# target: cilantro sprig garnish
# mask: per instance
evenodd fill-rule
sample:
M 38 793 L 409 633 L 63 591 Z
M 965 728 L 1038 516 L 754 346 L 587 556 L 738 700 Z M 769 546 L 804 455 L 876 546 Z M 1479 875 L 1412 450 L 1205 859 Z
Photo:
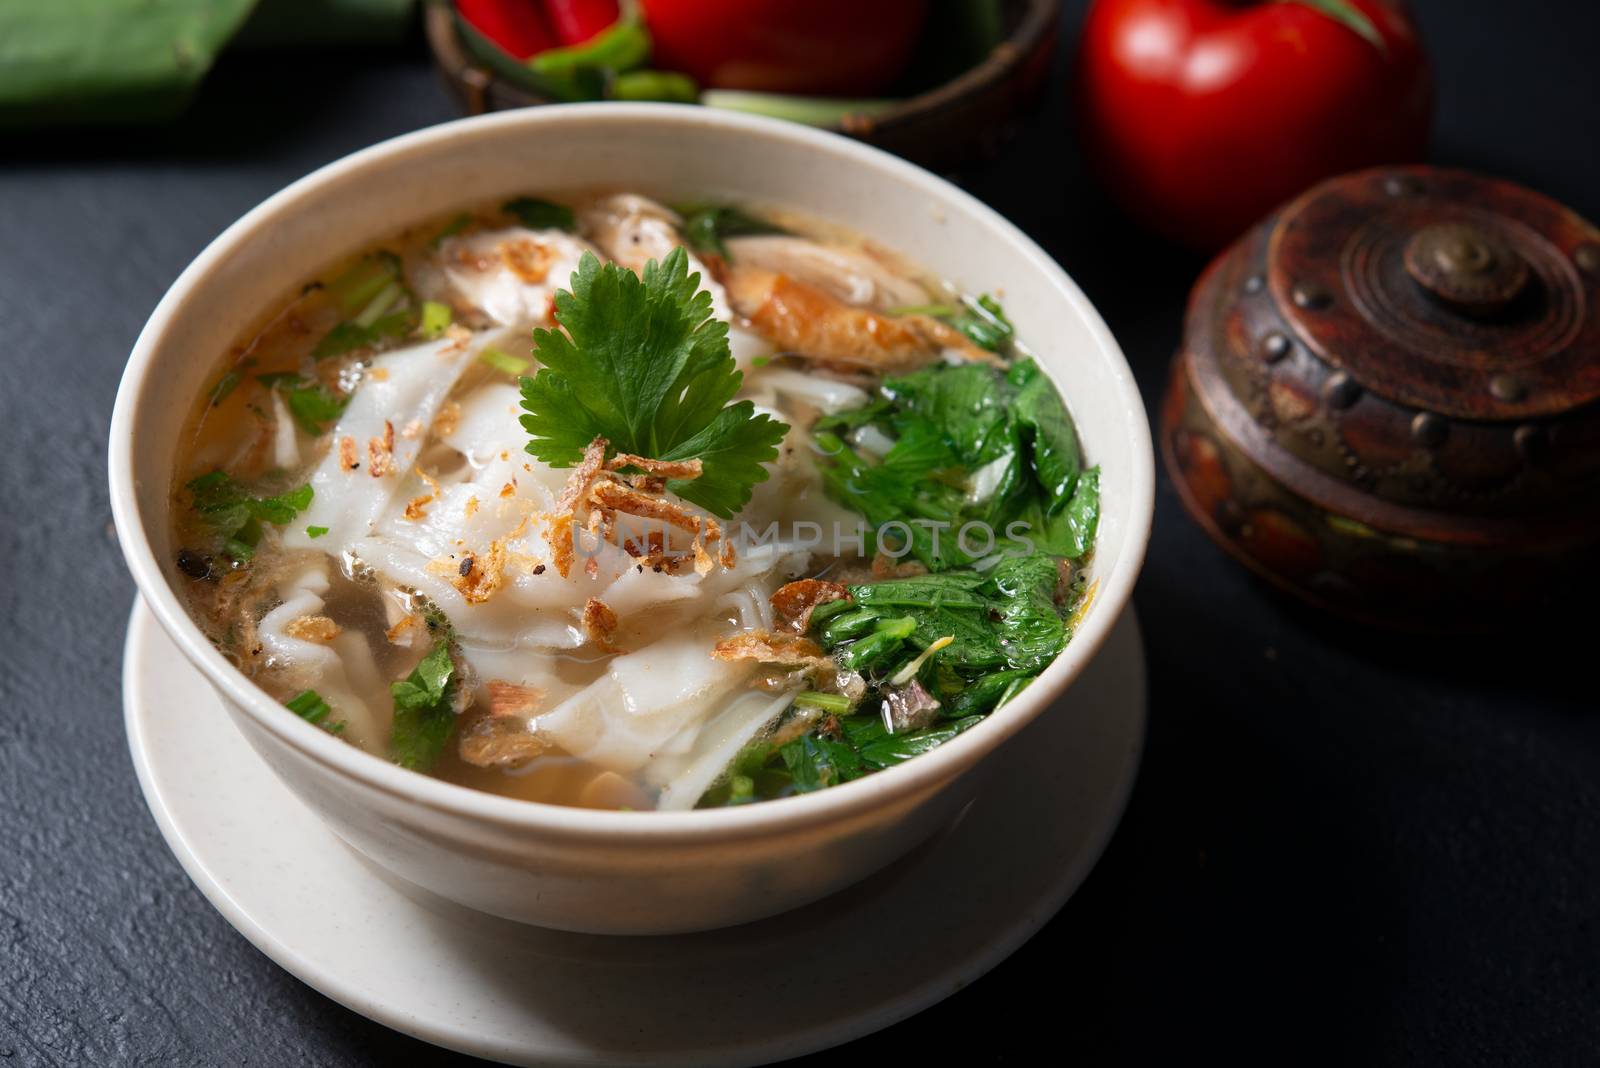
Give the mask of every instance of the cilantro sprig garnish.
M 401 766 L 415 770 L 428 770 L 441 757 L 455 725 L 456 718 L 453 702 L 455 683 L 455 669 L 450 649 L 450 638 L 440 637 L 408 677 L 391 683 L 394 713 L 391 743 L 393 759 Z
M 661 262 L 649 261 L 641 279 L 628 269 L 585 254 L 571 280 L 571 290 L 556 293 L 554 318 L 567 331 L 535 330 L 536 356 L 543 366 L 534 377 L 522 377 L 522 424 L 532 437 L 525 451 L 556 468 L 575 466 L 596 436 L 608 441 L 608 456 L 620 452 L 662 460 L 702 460 L 702 475 L 692 480 L 670 480 L 667 485 L 674 493 L 725 519 L 731 517 L 749 500 L 753 486 L 769 476 L 763 465 L 774 459 L 788 425 L 756 411 L 749 400 L 729 404 L 743 379 L 729 351 L 727 324 L 712 318 L 710 293 L 699 289 L 700 275 L 688 273 L 687 253 L 677 247 Z
M 237 561 L 250 560 L 261 538 L 264 522 L 282 526 L 293 521 L 296 516 L 310 506 L 315 494 L 309 483 L 277 496 L 257 497 L 249 495 L 243 487 L 222 470 L 214 470 L 187 483 L 185 488 L 190 492 L 194 509 L 222 538 L 224 552 Z

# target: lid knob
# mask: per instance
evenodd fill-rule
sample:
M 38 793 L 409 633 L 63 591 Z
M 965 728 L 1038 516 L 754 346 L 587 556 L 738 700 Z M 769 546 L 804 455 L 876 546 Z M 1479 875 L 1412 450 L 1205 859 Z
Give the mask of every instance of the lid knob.
M 1426 226 L 1415 233 L 1404 249 L 1405 267 L 1410 276 L 1434 298 L 1461 312 L 1477 315 L 1491 314 L 1507 307 L 1526 287 L 1530 274 L 1528 263 L 1505 239 L 1488 227 L 1466 222 L 1446 222 Z

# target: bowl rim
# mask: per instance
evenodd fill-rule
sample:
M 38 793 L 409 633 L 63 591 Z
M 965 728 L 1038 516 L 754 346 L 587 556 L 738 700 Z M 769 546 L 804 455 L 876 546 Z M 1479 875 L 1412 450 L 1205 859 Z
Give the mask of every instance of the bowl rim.
M 441 813 L 554 838 L 658 843 L 713 837 L 736 839 L 864 815 L 871 809 L 939 786 L 967 770 L 1023 727 L 1066 689 L 1100 649 L 1127 604 L 1148 548 L 1154 500 L 1154 455 L 1146 411 L 1126 358 L 1099 314 L 1073 281 L 1040 246 L 1004 217 L 971 195 L 912 163 L 842 135 L 761 117 L 677 104 L 603 102 L 511 110 L 449 121 L 388 139 L 326 164 L 275 193 L 225 229 L 186 267 L 158 304 L 135 343 L 118 389 L 109 432 L 108 463 L 110 499 L 117 537 L 139 592 L 165 630 L 226 700 L 282 743 L 329 771 L 385 794 Z M 143 387 L 190 292 L 256 232 L 321 188 L 367 170 L 383 171 L 391 160 L 421 151 L 442 151 L 463 132 L 508 136 L 556 126 L 644 123 L 737 131 L 752 141 L 785 141 L 835 158 L 842 167 L 873 170 L 902 186 L 953 205 L 999 235 L 1052 284 L 1086 326 L 1102 357 L 1110 357 L 1112 384 L 1131 438 L 1127 539 L 1112 571 L 1098 575 L 1096 598 L 1067 646 L 1023 693 L 948 744 L 894 767 L 826 790 L 750 805 L 678 812 L 593 810 L 499 796 L 410 771 L 366 752 L 293 715 L 226 660 L 189 616 L 154 553 L 136 494 L 135 460 Z

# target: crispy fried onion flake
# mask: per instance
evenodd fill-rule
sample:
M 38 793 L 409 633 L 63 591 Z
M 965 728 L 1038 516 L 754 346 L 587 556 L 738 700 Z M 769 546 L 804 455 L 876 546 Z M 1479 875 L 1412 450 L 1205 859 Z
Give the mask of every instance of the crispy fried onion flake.
M 776 615 L 795 633 L 803 635 L 808 628 L 811 613 L 819 605 L 838 600 L 851 601 L 851 595 L 847 587 L 841 584 L 819 579 L 809 578 L 787 583 L 772 594 L 771 603 Z
M 792 668 L 812 668 L 833 667 L 832 663 L 814 642 L 798 635 L 760 630 L 752 630 L 717 642 L 712 651 L 713 658 L 724 661 L 753 660 L 759 663 Z
M 735 562 L 734 549 L 715 520 L 659 495 L 664 492 L 665 479 L 692 479 L 702 474 L 701 460 L 663 461 L 620 452 L 606 463 L 607 439 L 598 436 L 586 449 L 583 458 L 568 479 L 545 533 L 559 575 L 568 577 L 576 554 L 573 542 L 574 528 L 585 530 L 599 538 L 619 545 L 646 566 L 675 572 L 691 561 L 697 574 L 705 575 L 719 562 L 726 568 Z M 617 519 L 620 514 L 656 521 L 695 535 L 690 554 L 672 552 L 662 531 L 646 532 L 643 537 L 625 537 Z M 585 567 L 590 575 L 596 574 L 599 559 L 591 555 Z M 721 542 L 720 556 L 714 558 L 705 547 L 712 542 Z M 631 477 L 617 473 L 626 467 L 645 472 Z
M 587 639 L 603 651 L 613 653 L 624 651 L 614 644 L 613 638 L 619 623 L 617 616 L 605 603 L 597 598 L 589 598 L 584 607 L 582 615 L 582 623 Z
M 841 669 L 817 644 L 801 636 L 783 631 L 752 630 L 718 641 L 712 651 L 712 657 L 722 661 L 754 661 L 765 669 L 753 683 L 759 688 L 774 691 L 792 687 L 799 677 L 809 679 L 814 687 L 845 696 L 853 702 L 859 701 L 865 692 L 865 682 L 859 674 Z
M 538 731 L 532 718 L 543 701 L 544 693 L 534 688 L 499 680 L 490 680 L 485 685 L 489 701 L 487 712 L 463 730 L 457 750 L 464 762 L 481 767 L 514 767 L 552 750 L 554 744 Z

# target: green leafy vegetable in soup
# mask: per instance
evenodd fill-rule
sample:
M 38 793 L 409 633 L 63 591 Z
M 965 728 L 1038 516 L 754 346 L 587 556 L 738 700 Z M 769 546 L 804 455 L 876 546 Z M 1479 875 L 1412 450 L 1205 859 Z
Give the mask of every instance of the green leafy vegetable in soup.
M 190 609 L 221 651 L 294 715 L 384 760 L 455 783 L 520 799 L 618 809 L 681 809 L 753 803 L 833 788 L 912 760 L 976 727 L 1050 667 L 1090 600 L 1101 482 L 1060 393 L 1026 349 L 1025 325 L 990 295 L 971 297 L 876 246 L 827 225 L 718 202 L 675 210 L 634 192 L 601 192 L 574 197 L 520 196 L 422 221 L 324 271 L 275 308 L 195 388 L 193 414 L 173 485 L 175 559 Z M 591 75 L 558 60 L 543 76 L 577 83 Z M 631 48 L 625 33 L 594 47 Z

